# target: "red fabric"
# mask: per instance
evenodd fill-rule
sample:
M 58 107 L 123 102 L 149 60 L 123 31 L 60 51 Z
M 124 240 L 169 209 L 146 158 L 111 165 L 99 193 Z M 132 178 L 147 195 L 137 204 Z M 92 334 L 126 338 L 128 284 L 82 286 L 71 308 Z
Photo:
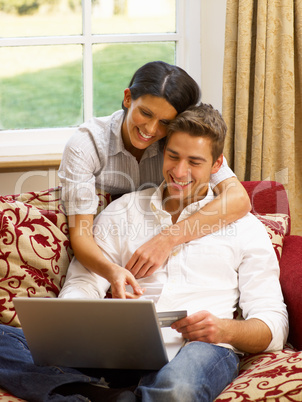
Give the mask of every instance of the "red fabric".
M 272 181 L 252 181 L 248 182 L 242 182 L 251 200 L 252 208 L 252 214 L 258 214 L 279 213 L 286 214 L 290 216 L 289 205 L 286 191 L 283 185 L 279 183 Z M 290 219 L 289 221 L 288 235 L 290 232 Z
M 290 221 L 287 235 L 285 236 L 282 254 L 280 262 L 280 279 L 285 301 L 288 309 L 290 326 L 289 340 L 298 350 L 302 350 L 302 256 L 302 237 L 290 235 Z M 276 182 L 266 181 L 252 181 L 250 182 L 242 182 L 250 197 L 252 205 L 252 213 L 260 214 L 265 213 L 281 213 L 290 215 L 287 194 L 282 184 Z
M 291 235 L 285 237 L 282 256 L 280 262 L 280 280 L 284 296 L 285 302 L 287 305 L 289 316 L 290 331 L 289 336 L 289 340 L 298 350 L 302 350 L 302 308 L 301 310 L 302 302 L 302 237 Z

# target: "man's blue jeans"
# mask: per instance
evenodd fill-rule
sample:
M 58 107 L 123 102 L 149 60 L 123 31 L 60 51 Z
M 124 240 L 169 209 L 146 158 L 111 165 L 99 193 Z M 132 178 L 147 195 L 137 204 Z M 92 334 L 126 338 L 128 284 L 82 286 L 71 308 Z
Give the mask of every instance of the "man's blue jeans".
M 214 345 L 198 342 L 193 342 L 183 348 L 173 360 L 157 372 L 151 372 L 143 375 L 135 393 L 138 397 L 142 397 L 143 401 L 176 401 L 180 402 L 191 401 L 211 401 L 237 376 L 239 359 L 233 351 Z M 38 366 L 34 364 L 23 333 L 21 329 L 0 325 L 0 386 L 17 396 L 31 402 L 78 402 L 89 401 L 86 397 L 78 394 L 66 396 L 56 393 L 56 389 L 61 385 L 75 383 L 97 384 L 101 379 L 100 370 L 91 370 L 92 377 L 83 370 L 50 366 Z
M 238 356 L 231 350 L 211 344 L 200 342 L 192 342 L 181 349 L 177 356 L 157 372 L 153 372 L 143 377 L 142 378 L 134 394 L 141 396 L 144 402 L 154 401 L 169 402 L 173 401 L 190 402 L 208 402 L 213 401 L 232 380 L 236 378 L 238 374 L 239 362 Z

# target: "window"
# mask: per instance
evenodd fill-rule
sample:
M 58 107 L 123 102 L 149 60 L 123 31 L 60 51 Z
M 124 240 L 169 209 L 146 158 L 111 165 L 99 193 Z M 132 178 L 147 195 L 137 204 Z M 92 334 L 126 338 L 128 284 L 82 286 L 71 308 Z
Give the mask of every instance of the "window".
M 92 117 L 109 114 L 120 108 L 123 92 L 136 68 L 148 61 L 159 59 L 182 66 L 199 84 L 201 79 L 200 66 L 200 0 L 81 0 L 27 0 L 23 2 L 19 0 L 0 0 L 0 137 L 1 147 L 0 156 L 8 157 L 27 155 L 57 155 L 61 153 L 66 142 L 76 126 Z

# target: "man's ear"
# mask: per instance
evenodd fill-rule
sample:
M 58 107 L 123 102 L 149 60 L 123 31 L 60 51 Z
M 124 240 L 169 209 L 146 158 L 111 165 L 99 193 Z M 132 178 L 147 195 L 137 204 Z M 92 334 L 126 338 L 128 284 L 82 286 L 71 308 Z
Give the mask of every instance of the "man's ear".
M 211 174 L 214 174 L 218 172 L 223 162 L 223 154 L 221 154 L 213 165 L 212 167 Z
M 131 92 L 129 88 L 126 88 L 124 91 L 124 96 L 123 103 L 126 108 L 129 108 L 131 105 L 131 100 L 132 100 L 131 96 Z

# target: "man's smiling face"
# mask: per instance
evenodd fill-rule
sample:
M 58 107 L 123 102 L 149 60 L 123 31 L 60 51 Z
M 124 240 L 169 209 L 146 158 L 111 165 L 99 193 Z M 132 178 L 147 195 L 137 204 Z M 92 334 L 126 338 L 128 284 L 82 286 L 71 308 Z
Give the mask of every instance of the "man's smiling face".
M 189 204 L 203 198 L 207 193 L 210 175 L 218 171 L 222 163 L 222 154 L 214 164 L 212 154 L 212 141 L 207 137 L 196 136 L 183 132 L 175 132 L 170 137 L 165 147 L 163 169 L 163 175 L 167 184 L 167 188 L 165 194 L 165 202 L 169 202 L 169 205 L 179 209 L 180 203 L 184 209 Z

